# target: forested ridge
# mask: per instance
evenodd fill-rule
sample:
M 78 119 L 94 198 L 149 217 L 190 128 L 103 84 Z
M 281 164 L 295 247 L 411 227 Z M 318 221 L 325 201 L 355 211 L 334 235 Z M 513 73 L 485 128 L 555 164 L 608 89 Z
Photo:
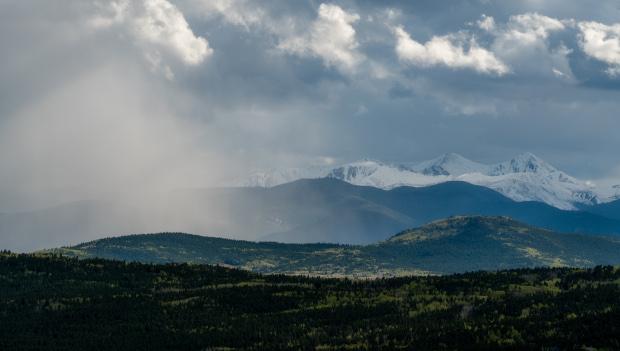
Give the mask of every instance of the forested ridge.
M 68 258 L 57 255 L 17 255 L 6 252 L 0 254 L 0 350 L 107 350 L 116 349 L 139 350 L 228 350 L 232 349 L 373 350 L 413 349 L 418 350 L 463 349 L 489 350 L 504 349 L 620 349 L 620 269 L 608 266 L 599 266 L 589 269 L 561 268 L 519 269 L 494 272 L 478 272 L 452 275 L 363 280 L 310 278 L 301 276 L 264 275 L 216 266 L 181 264 L 156 265 L 105 260 Z

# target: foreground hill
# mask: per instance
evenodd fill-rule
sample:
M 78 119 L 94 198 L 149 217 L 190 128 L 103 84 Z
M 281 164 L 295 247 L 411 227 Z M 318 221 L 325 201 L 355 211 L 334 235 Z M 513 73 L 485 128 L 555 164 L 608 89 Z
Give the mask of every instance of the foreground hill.
M 135 204 L 85 201 L 28 213 L 0 215 L 0 247 L 15 250 L 26 251 L 61 246 L 80 241 L 95 239 L 113 234 L 162 232 L 171 230 L 192 233 L 204 233 L 231 238 L 256 241 L 263 240 L 294 243 L 329 242 L 348 244 L 368 244 L 387 239 L 394 233 L 450 216 L 465 215 L 508 216 L 528 224 L 560 232 L 571 232 L 595 234 L 620 234 L 620 219 L 611 219 L 598 214 L 582 211 L 564 211 L 539 202 L 516 202 L 490 189 L 463 182 L 450 182 L 422 188 L 402 187 L 389 190 L 353 185 L 334 179 L 299 180 L 272 188 L 228 188 L 179 191 L 154 199 L 137 199 Z
M 620 239 L 573 234 L 561 234 L 529 226 L 505 217 L 475 217 L 455 217 L 431 223 L 416 229 L 405 231 L 385 241 L 365 246 L 352 246 L 332 244 L 286 244 L 271 242 L 249 242 L 176 233 L 137 235 L 103 239 L 53 251 L 67 255 L 82 257 L 95 257 L 133 261 L 161 263 L 170 262 L 184 262 L 226 265 L 266 273 L 306 274 L 328 276 L 382 276 L 429 273 L 448 273 L 470 271 L 542 266 L 591 266 L 599 264 L 620 264 Z
M 268 275 L 263 276 L 244 271 L 201 265 L 149 265 L 101 260 L 74 260 L 62 257 L 0 254 L 0 350 L 366 350 L 414 349 L 419 350 L 517 350 L 532 349 L 555 350 L 611 350 L 620 348 L 620 270 L 612 267 L 599 267 L 592 269 L 529 269 L 435 277 L 414 277 L 357 281 Z

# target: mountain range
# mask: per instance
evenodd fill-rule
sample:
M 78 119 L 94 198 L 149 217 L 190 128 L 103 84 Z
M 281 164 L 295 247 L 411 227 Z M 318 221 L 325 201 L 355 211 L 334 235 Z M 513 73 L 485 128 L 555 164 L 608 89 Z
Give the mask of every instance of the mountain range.
M 266 240 L 293 243 L 327 242 L 349 244 L 367 244 L 386 239 L 394 233 L 450 216 L 465 215 L 508 216 L 528 224 L 560 232 L 612 235 L 620 234 L 620 201 L 587 207 L 579 211 L 562 210 L 540 202 L 527 201 L 517 202 L 491 189 L 464 182 L 447 182 L 425 187 L 399 187 L 388 190 L 367 186 L 358 186 L 333 178 L 300 180 L 269 188 L 235 188 L 193 189 L 173 192 L 155 199 L 141 200 L 148 205 L 109 201 L 82 201 L 37 211 L 0 215 L 0 247 L 20 251 L 26 251 L 73 244 L 77 242 L 115 235 L 168 231 L 198 233 L 241 240 Z
M 332 178 L 301 180 L 266 189 L 256 188 L 251 200 L 263 204 L 263 208 L 254 214 L 264 218 L 276 218 L 281 225 L 278 232 L 258 237 L 267 240 L 302 243 L 315 242 L 330 242 L 354 244 L 366 244 L 385 239 L 394 232 L 451 216 L 469 215 L 507 216 L 529 224 L 561 232 L 572 232 L 594 234 L 620 234 L 620 220 L 610 218 L 591 212 L 561 210 L 540 202 L 517 202 L 487 188 L 463 182 L 448 182 L 426 187 L 399 187 L 388 190 L 365 186 L 357 186 Z M 239 193 L 249 190 L 241 188 Z M 591 206 L 593 211 L 599 206 Z
M 271 242 L 252 242 L 174 233 L 135 235 L 103 239 L 74 246 L 53 250 L 52 252 L 84 258 L 93 257 L 154 263 L 177 262 L 225 265 L 265 273 L 304 274 L 326 276 L 346 276 L 369 277 L 420 274 L 439 274 L 480 270 L 549 266 L 574 266 L 578 267 L 620 263 L 620 239 L 574 234 L 562 234 L 526 225 L 506 217 L 467 216 L 450 218 L 433 222 L 421 227 L 404 231 L 380 242 L 364 246 L 325 244 L 286 244 Z
M 333 178 L 357 185 L 371 186 L 383 189 L 390 189 L 401 186 L 422 187 L 452 181 L 461 181 L 490 188 L 516 201 L 539 201 L 561 209 L 575 210 L 584 205 L 589 206 L 617 199 L 620 195 L 620 187 L 597 188 L 590 182 L 580 180 L 561 171 L 531 153 L 520 154 L 508 161 L 490 165 L 475 162 L 455 153 L 449 153 L 428 161 L 417 163 L 404 163 L 392 164 L 371 160 L 364 160 L 337 166 L 321 167 L 293 168 L 252 173 L 248 178 L 233 182 L 233 186 L 254 187 L 271 187 L 300 179 Z

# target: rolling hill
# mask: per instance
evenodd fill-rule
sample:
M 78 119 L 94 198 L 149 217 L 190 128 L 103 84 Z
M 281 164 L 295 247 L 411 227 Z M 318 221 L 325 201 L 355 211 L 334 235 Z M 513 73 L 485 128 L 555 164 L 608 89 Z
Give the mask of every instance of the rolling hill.
M 574 266 L 578 267 L 620 263 L 620 240 L 611 238 L 573 234 L 561 234 L 529 226 L 505 217 L 454 217 L 402 232 L 384 241 L 370 245 L 360 246 L 329 244 L 286 244 L 270 242 L 253 242 L 223 239 L 176 233 L 136 235 L 104 239 L 52 251 L 70 256 L 102 258 L 157 263 L 178 262 L 225 265 L 265 273 L 303 274 L 326 276 L 385 276 L 432 273 L 439 274 L 479 270 L 490 270 L 542 266 Z

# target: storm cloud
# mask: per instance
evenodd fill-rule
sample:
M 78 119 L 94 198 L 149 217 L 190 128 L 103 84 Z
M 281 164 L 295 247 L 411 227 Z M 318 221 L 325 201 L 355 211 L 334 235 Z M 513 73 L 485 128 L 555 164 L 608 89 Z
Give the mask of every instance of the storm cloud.
M 619 99 L 620 95 L 620 8 L 617 1 L 455 1 L 448 4 L 434 1 L 323 1 L 175 0 L 58 1 L 52 2 L 4 0 L 0 14 L 0 212 L 27 210 L 91 198 L 215 185 L 258 169 L 343 162 L 367 157 L 389 161 L 419 161 L 446 152 L 457 152 L 477 161 L 493 163 L 528 150 L 575 176 L 602 182 L 620 177 Z

